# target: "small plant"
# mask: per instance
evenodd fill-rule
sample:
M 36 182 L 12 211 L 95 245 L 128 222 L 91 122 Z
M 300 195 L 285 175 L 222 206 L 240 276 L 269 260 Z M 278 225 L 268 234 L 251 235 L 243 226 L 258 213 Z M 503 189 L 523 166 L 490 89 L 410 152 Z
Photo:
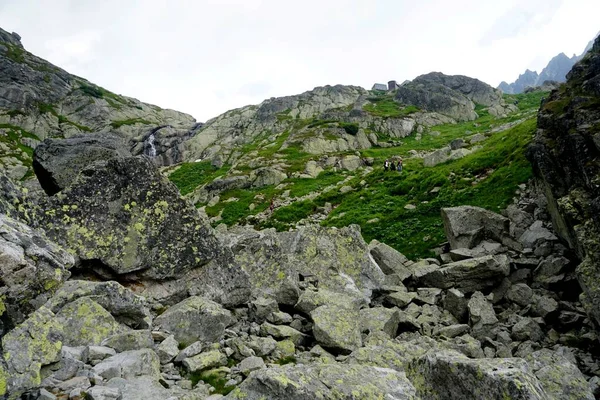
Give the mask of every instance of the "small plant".
M 295 356 L 287 356 L 275 361 L 275 363 L 282 366 L 285 365 L 290 364 L 294 364 L 298 361 L 297 360 Z
M 122 126 L 125 126 L 139 124 L 144 124 L 148 125 L 152 124 L 152 122 L 145 120 L 141 118 L 135 118 L 133 119 L 121 120 L 113 121 L 111 124 L 112 127 L 116 129 Z
M 358 133 L 359 129 L 359 128 L 358 124 L 354 123 L 349 123 L 341 122 L 340 121 L 339 126 L 345 130 L 345 132 L 351 135 L 355 135 Z
M 101 98 L 105 97 L 103 92 L 99 87 L 83 83 L 82 83 L 80 87 L 80 90 L 87 95 L 88 95 L 95 98 Z

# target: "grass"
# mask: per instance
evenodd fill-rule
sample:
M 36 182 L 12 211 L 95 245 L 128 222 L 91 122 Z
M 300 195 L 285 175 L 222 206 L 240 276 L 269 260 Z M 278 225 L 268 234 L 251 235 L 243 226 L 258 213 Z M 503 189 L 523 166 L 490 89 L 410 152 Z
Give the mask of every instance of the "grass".
M 385 118 L 402 118 L 420 110 L 418 107 L 412 105 L 408 106 L 404 106 L 400 103 L 396 102 L 392 96 L 386 95 L 387 96 L 371 97 L 367 99 L 372 103 L 364 105 L 363 109 L 372 115 Z
M 226 386 L 227 380 L 223 374 L 217 373 L 196 372 L 188 375 L 188 379 L 190 379 L 194 388 L 197 384 L 201 381 L 213 387 L 215 390 L 212 394 L 219 394 L 226 395 L 230 393 L 236 386 Z
M 119 120 L 111 122 L 111 126 L 116 129 L 121 127 L 122 126 L 126 126 L 138 124 L 143 124 L 148 125 L 153 124 L 153 123 L 147 120 L 140 118 L 132 118 L 134 119 L 120 120 Z
M 28 138 L 40 141 L 38 136 L 21 128 L 20 127 L 8 124 L 0 124 L 0 129 L 5 130 L 7 135 L 0 135 L 0 142 L 1 142 L 8 146 L 8 151 L 2 154 L 3 157 L 13 157 L 19 160 L 24 165 L 28 167 L 28 170 L 26 174 L 23 178 L 23 180 L 27 179 L 33 175 L 33 170 L 31 166 L 33 154 L 33 149 L 21 142 L 21 138 Z
M 13 45 L 9 43 L 4 42 L 0 42 L 0 45 L 6 46 L 7 50 L 6 57 L 11 60 L 17 63 L 24 63 L 25 61 L 25 50 L 22 48 L 18 46 Z
M 182 195 L 185 195 L 192 192 L 196 188 L 213 180 L 217 177 L 225 174 L 229 170 L 230 166 L 226 165 L 220 168 L 213 167 L 210 161 L 201 161 L 203 162 L 185 163 L 181 164 L 179 168 L 169 175 L 169 179 L 178 187 Z

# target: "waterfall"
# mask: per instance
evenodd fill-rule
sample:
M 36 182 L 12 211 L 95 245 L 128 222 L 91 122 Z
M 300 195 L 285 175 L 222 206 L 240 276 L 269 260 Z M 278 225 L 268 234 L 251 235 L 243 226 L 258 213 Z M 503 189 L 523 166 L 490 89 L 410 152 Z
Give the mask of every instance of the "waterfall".
M 155 138 L 154 132 L 148 136 L 148 137 L 144 142 L 144 153 L 146 156 L 153 157 L 151 158 L 156 157 L 156 149 L 154 144 Z

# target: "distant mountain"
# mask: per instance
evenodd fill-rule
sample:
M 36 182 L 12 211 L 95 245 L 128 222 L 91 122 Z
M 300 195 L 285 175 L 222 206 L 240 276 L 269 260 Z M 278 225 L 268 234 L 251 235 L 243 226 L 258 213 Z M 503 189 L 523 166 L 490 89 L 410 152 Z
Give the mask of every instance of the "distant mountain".
M 518 77 L 516 81 L 510 84 L 504 81 L 497 88 L 508 94 L 516 94 L 524 92 L 527 87 L 533 87 L 542 85 L 547 80 L 562 82 L 566 82 L 566 75 L 577 62 L 582 59 L 585 55 L 592 47 L 594 40 L 591 40 L 581 54 L 568 57 L 565 53 L 561 53 L 551 59 L 545 68 L 539 74 L 535 71 L 531 71 L 528 69 Z M 600 35 L 599 33 L 596 37 Z

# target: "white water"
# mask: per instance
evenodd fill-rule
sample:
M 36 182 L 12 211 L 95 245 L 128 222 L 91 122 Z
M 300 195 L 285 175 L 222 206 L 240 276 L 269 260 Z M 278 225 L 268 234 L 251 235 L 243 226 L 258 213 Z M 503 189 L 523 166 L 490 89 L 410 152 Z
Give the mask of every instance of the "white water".
M 156 149 L 154 144 L 155 138 L 155 134 L 150 134 L 144 143 L 144 154 L 150 157 L 155 157 L 156 155 Z

